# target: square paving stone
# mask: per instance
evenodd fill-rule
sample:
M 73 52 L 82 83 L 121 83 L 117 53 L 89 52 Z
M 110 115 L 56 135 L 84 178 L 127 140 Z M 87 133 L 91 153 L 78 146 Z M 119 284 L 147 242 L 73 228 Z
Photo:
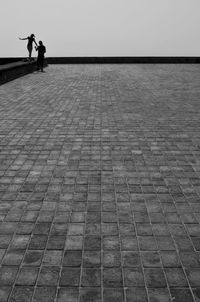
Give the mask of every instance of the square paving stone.
M 91 224 L 92 223 L 100 223 L 101 221 L 101 213 L 100 211 L 96 212 L 92 211 L 94 212 L 89 211 L 87 214 L 87 215 L 86 219 L 87 223 Z
M 60 285 L 63 286 L 69 286 L 74 287 L 79 286 L 80 280 L 80 268 L 78 268 L 66 267 L 62 269 L 60 281 Z
M 81 223 L 85 222 L 85 213 L 83 212 L 73 212 L 71 216 L 71 222 L 78 223 L 80 223 L 83 222 Z
M 41 263 L 43 255 L 43 251 L 39 250 L 27 250 L 27 252 L 26 253 L 22 264 L 25 265 L 27 265 L 32 266 L 30 265 L 39 266 Z
M 65 266 L 73 266 L 71 267 L 75 266 L 76 267 L 81 266 L 82 262 L 82 250 L 69 250 L 65 251 L 63 260 L 62 265 Z
M 6 265 L 20 265 L 20 264 L 22 261 L 25 251 L 23 250 L 9 250 L 5 256 L 4 255 L 3 263 L 1 264 Z
M 142 270 L 139 268 L 124 268 L 124 278 L 125 286 L 132 287 L 144 287 L 144 278 Z
M 157 236 L 156 239 L 158 247 L 159 250 L 164 251 L 162 250 L 167 251 L 171 251 L 176 250 L 172 237 L 166 236 Z
M 33 234 L 43 235 L 47 235 L 49 232 L 51 225 L 50 223 L 43 223 L 39 222 L 41 223 L 36 223 L 36 224 L 33 230 Z
M 75 287 L 74 288 L 66 287 L 62 287 L 58 289 L 57 302 L 78 302 L 79 300 L 79 289 Z
M 145 280 L 147 287 L 155 288 L 166 287 L 168 287 L 167 286 L 163 270 L 159 268 L 148 268 L 144 270 Z
M 139 242 L 140 250 L 143 251 L 148 251 L 157 250 L 157 245 L 154 237 L 152 236 L 143 236 L 139 237 Z
M 86 224 L 85 233 L 87 235 L 100 235 L 101 233 L 101 224 L 99 223 L 92 223 L 94 224 L 89 223 L 91 224 Z
M 123 286 L 122 273 L 121 268 L 104 268 L 103 271 L 103 281 L 104 287 L 121 287 Z
M 120 248 L 119 237 L 117 236 L 104 236 L 103 239 L 103 249 L 106 250 L 119 250 Z
M 37 277 L 39 272 L 39 268 L 35 267 L 21 267 L 16 281 L 16 285 L 35 285 Z
M 81 286 L 86 287 L 91 287 L 95 286 L 97 287 L 101 285 L 101 273 L 100 269 L 96 268 L 83 268 L 82 272 L 81 285 Z
M 82 249 L 83 241 L 83 236 L 67 236 L 66 242 L 65 245 L 65 249 L 68 250 L 80 250 Z
M 192 252 L 184 251 L 180 253 L 180 258 L 182 262 L 183 266 L 188 268 L 191 267 L 196 268 L 200 267 L 200 254 L 197 252 Z
M 14 266 L 2 266 L 4 267 L 0 267 L 0 284 L 1 286 L 8 285 L 12 285 L 14 283 L 18 270 L 18 268 Z
M 103 266 L 106 267 L 117 267 L 121 265 L 121 255 L 119 251 L 105 251 L 103 254 Z
M 12 240 L 10 247 L 10 248 L 15 249 L 26 249 L 27 246 L 29 242 L 30 238 L 30 236 L 28 235 L 15 235 Z
M 34 223 L 24 222 L 20 222 L 22 223 L 19 223 L 16 233 L 22 235 L 30 235 L 32 232 L 34 227 Z
M 46 250 L 42 261 L 43 265 L 58 266 L 60 265 L 62 260 L 62 256 L 63 252 L 59 250 Z
M 199 287 L 200 283 L 200 268 L 192 268 L 190 269 L 186 269 L 186 273 L 190 284 L 192 288 L 193 287 Z
M 117 235 L 119 231 L 118 232 L 118 227 L 117 223 L 103 223 L 102 226 L 102 231 L 103 235 L 108 236 L 113 236 Z
M 165 271 L 167 279 L 170 288 L 171 287 L 187 287 L 189 286 L 184 273 L 182 269 L 183 268 L 166 268 Z
M 170 294 L 167 288 L 148 288 L 148 293 L 150 302 L 171 302 L 171 299 Z
M 190 251 L 194 250 L 193 246 L 189 237 L 177 236 L 175 236 L 174 238 L 177 248 L 178 246 L 179 251 Z
M 30 287 L 26 286 L 27 287 L 21 286 L 15 286 L 13 290 L 12 294 L 9 300 L 9 301 L 16 302 L 31 302 L 32 297 L 34 289 L 34 287 Z
M 50 236 L 59 235 L 66 235 L 67 233 L 67 229 L 68 227 L 66 223 L 56 223 L 52 224 L 51 230 L 50 234 L 52 235 Z
M 104 302 L 125 302 L 124 293 L 123 289 L 119 288 L 104 288 L 103 295 Z
M 58 282 L 59 276 L 60 268 L 55 266 L 42 266 L 42 267 L 39 274 L 37 285 L 40 286 L 56 286 Z
M 162 265 L 159 253 L 157 252 L 142 252 L 142 260 L 143 266 L 147 268 L 154 267 L 161 267 Z
M 121 249 L 124 251 L 137 251 L 139 250 L 137 238 L 135 237 L 134 237 L 125 236 L 121 237 Z
M 179 257 L 176 251 L 160 251 L 160 253 L 162 261 L 164 267 L 180 267 L 181 265 Z
M 150 224 L 141 223 L 137 223 L 136 225 L 137 231 L 137 235 L 140 236 L 149 236 L 153 235 L 152 228 Z
M 5 249 L 8 248 L 9 245 L 12 239 L 12 235 L 0 235 L 0 247 L 1 249 Z
M 6 286 L 2 286 L 4 285 L 0 284 L 0 301 L 3 302 L 7 302 L 8 300 L 8 298 L 10 294 L 12 287 Z
M 85 236 L 85 240 L 84 247 L 85 250 L 100 250 L 101 248 L 101 237 L 99 236 Z
M 66 236 L 50 236 L 48 240 L 47 247 L 47 249 L 52 250 L 60 250 L 64 249 L 66 238 Z
M 141 262 L 139 253 L 137 252 L 128 251 L 124 251 L 121 253 L 122 257 L 122 265 L 125 267 L 137 267 L 141 266 Z
M 143 287 L 129 287 L 127 288 L 126 289 L 126 301 L 129 302 L 146 302 L 148 301 L 147 296 L 146 289 Z
M 180 288 L 171 288 L 170 290 L 172 298 L 173 301 L 180 302 L 195 302 L 192 296 L 190 289 L 186 288 L 188 289 Z
M 101 294 L 101 288 L 95 287 L 97 288 L 91 287 L 83 287 L 85 288 L 80 288 L 80 302 L 100 302 L 102 301 Z
M 70 223 L 68 227 L 68 235 L 83 235 L 84 233 L 84 224 L 80 223 Z
M 37 287 L 34 294 L 33 301 L 34 302 L 53 302 L 55 301 L 56 293 L 56 287 Z
M 98 251 L 84 251 L 83 256 L 83 267 L 91 267 L 89 268 L 99 267 L 101 264 L 101 253 Z
M 45 249 L 47 243 L 48 237 L 49 236 L 43 235 L 33 235 L 30 240 L 30 242 L 28 248 L 31 249 L 35 250 L 40 249 Z

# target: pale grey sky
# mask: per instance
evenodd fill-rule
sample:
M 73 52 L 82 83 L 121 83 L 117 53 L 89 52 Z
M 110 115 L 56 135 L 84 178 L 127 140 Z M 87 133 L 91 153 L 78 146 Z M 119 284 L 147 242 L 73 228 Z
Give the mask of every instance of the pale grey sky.
M 26 41 L 19 41 L 17 37 L 26 37 L 32 33 L 36 34 L 36 40 L 42 39 L 47 48 L 47 56 L 200 56 L 200 0 L 31 0 L 0 0 L 1 13 L 0 24 L 0 36 L 1 42 L 0 53 L 0 57 L 11 56 L 27 56 Z M 34 51 L 33 55 L 37 55 Z

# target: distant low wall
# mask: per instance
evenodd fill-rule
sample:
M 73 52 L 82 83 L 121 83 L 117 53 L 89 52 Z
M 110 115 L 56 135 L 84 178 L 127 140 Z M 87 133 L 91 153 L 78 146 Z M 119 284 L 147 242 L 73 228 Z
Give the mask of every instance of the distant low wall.
M 200 57 L 48 57 L 47 60 L 48 64 L 140 64 L 138 63 L 145 64 L 195 64 L 200 63 Z
M 15 61 L 11 63 L 5 64 L 0 64 L 0 85 L 17 78 L 33 72 L 37 70 L 37 64 L 35 60 L 34 61 L 30 63 L 30 62 L 19 61 L 19 58 L 18 61 Z M 45 68 L 47 66 L 47 62 L 45 62 L 44 65 Z M 13 58 L 10 58 L 10 62 L 12 59 Z
M 17 62 L 1 65 L 0 66 L 0 84 L 3 84 L 7 82 L 15 79 L 22 76 L 35 71 L 37 67 L 35 61 L 30 63 L 19 61 L 21 62 Z
M 23 60 L 23 58 L 15 57 L 2 57 L 4 58 L 0 58 L 0 66 L 6 64 L 8 64 L 21 61 Z

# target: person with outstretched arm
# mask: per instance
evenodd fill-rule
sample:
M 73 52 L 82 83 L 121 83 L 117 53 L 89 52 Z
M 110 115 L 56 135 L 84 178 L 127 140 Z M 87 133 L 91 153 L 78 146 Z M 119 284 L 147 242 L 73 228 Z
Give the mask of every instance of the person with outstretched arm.
M 26 38 L 18 38 L 21 40 L 28 40 L 27 47 L 29 55 L 29 60 L 31 60 L 31 57 L 33 48 L 33 44 L 34 42 L 36 46 L 38 46 L 35 40 L 35 36 L 36 35 L 32 34 Z

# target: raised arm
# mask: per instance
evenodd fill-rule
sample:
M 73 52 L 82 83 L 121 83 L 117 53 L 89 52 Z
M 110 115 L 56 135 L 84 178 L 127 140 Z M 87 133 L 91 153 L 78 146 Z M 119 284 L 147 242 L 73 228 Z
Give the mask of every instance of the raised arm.
M 37 47 L 38 45 L 37 43 L 34 38 L 33 42 L 34 42 Z
M 19 40 L 27 40 L 29 38 L 19 38 Z

